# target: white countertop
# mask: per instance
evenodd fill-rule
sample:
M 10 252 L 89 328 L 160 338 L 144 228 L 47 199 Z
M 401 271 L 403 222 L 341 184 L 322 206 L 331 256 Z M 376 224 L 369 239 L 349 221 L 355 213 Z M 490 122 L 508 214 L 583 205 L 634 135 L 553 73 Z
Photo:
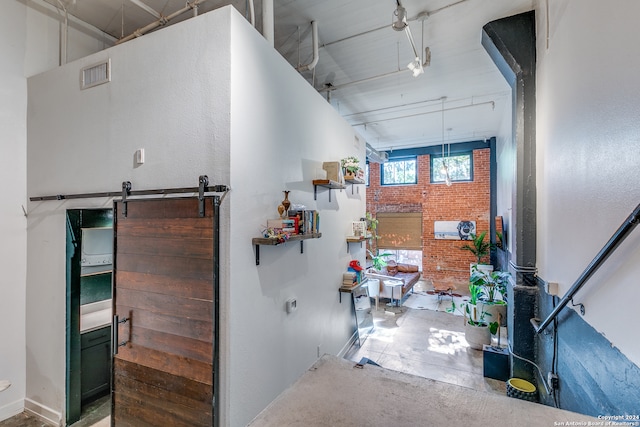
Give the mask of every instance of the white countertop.
M 80 332 L 82 333 L 102 327 L 110 325 L 112 318 L 112 300 L 109 299 L 93 303 L 82 305 L 80 308 Z

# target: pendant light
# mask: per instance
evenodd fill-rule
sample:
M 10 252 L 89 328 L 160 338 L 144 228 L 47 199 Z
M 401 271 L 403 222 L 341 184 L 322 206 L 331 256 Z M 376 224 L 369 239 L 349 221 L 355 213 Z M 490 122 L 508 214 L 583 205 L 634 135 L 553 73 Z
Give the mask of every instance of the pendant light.
M 441 172 L 445 175 L 445 184 L 450 187 L 452 184 L 448 169 L 448 161 L 450 153 L 450 146 L 449 151 L 447 156 L 445 159 L 445 147 L 444 132 L 445 128 L 444 123 L 444 100 L 447 98 L 442 96 L 441 101 L 442 105 L 441 106 L 441 129 L 442 151 L 442 168 Z

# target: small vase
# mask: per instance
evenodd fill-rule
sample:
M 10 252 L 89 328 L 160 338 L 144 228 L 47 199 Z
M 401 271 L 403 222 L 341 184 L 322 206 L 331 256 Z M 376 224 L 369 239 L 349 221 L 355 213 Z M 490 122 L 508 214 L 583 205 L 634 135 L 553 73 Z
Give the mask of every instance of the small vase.
M 283 205 L 281 203 L 279 206 L 278 204 L 277 210 L 280 217 L 283 218 L 283 214 L 285 211 L 285 209 Z
M 285 210 L 287 212 L 290 206 L 290 202 L 288 199 L 288 195 L 290 191 L 283 191 L 284 195 L 285 193 L 285 197 L 284 199 L 281 203 Z

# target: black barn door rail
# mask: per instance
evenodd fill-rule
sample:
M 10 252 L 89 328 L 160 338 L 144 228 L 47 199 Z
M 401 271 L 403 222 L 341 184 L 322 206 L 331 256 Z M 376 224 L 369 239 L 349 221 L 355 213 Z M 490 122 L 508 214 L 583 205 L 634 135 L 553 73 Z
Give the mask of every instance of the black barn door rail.
M 553 320 L 587 281 L 625 239 L 638 224 L 640 220 L 640 203 L 613 235 L 587 267 L 554 309 L 544 321 L 540 324 L 540 319 L 534 318 L 531 321 L 536 333 L 542 332 Z
M 208 180 L 207 175 L 201 175 L 198 181 L 200 185 L 195 187 L 159 189 L 141 190 L 131 190 L 131 183 L 125 180 L 122 185 L 122 190 L 111 192 L 97 192 L 91 193 L 69 194 L 65 195 L 61 194 L 55 195 L 30 197 L 29 201 L 40 201 L 63 200 L 75 199 L 94 198 L 122 197 L 154 195 L 162 195 L 188 193 L 195 193 L 202 194 L 203 192 L 210 193 L 223 193 L 229 190 L 228 186 L 224 185 L 218 185 L 208 186 Z M 207 185 L 203 185 L 205 182 Z

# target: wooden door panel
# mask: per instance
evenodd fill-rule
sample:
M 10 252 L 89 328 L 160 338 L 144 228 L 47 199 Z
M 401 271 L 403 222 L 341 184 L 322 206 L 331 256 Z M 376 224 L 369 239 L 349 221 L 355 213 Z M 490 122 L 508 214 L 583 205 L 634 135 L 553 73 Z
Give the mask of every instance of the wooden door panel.
M 118 247 L 120 256 L 126 256 L 130 254 L 140 254 L 191 259 L 196 258 L 211 260 L 213 255 L 213 248 L 206 243 L 211 239 L 191 238 L 181 238 L 172 236 L 164 237 L 137 237 L 126 239 L 120 242 Z
M 164 294 L 196 299 L 213 301 L 213 290 L 209 279 L 206 280 L 181 277 L 177 278 L 146 273 L 119 271 L 119 288 L 143 291 L 152 289 L 156 292 Z
M 119 289 L 118 304 L 137 309 L 146 310 L 170 316 L 185 317 L 206 321 L 212 321 L 212 306 L 211 301 L 201 299 L 185 298 L 177 297 L 173 295 L 167 295 L 151 292 L 146 292 L 128 289 Z
M 144 310 L 137 310 L 135 314 L 136 315 L 135 322 L 136 326 L 150 330 L 162 331 L 169 334 L 208 342 L 213 332 L 213 323 L 209 320 L 201 320 L 169 316 Z M 124 324 L 120 326 L 121 339 L 128 336 L 128 325 Z M 118 305 L 122 313 L 129 313 L 135 308 L 124 305 Z
M 129 319 L 117 327 L 120 346 L 113 362 L 113 393 L 112 426 L 213 426 L 213 354 L 214 308 L 213 271 L 214 247 L 213 210 L 211 199 L 206 199 L 206 216 L 200 219 L 198 199 L 127 200 L 127 217 L 121 215 L 121 202 L 116 202 L 114 213 L 115 220 L 114 307 L 119 319 Z
M 211 280 L 211 268 L 212 261 L 207 259 L 199 259 L 183 258 L 167 256 L 160 256 L 136 254 L 136 256 L 129 254 L 124 255 L 120 254 L 116 254 L 116 261 L 118 269 L 125 271 L 163 275 L 168 277 L 183 278 L 192 278 L 204 280 Z

